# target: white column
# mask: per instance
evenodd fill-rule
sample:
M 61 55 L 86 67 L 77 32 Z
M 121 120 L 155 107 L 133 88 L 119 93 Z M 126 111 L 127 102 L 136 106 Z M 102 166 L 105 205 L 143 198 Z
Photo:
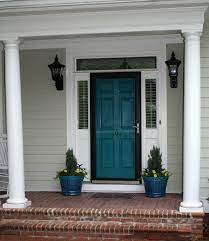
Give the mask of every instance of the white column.
M 13 40 L 11 41 L 5 41 L 5 71 L 6 93 L 6 103 L 7 125 L 8 154 L 9 176 L 9 197 L 7 201 L 3 206 L 5 208 L 24 208 L 31 204 L 25 197 L 24 176 L 24 164 L 23 141 L 22 113 L 21 92 L 20 70 L 19 55 L 19 40 Z
M 184 94 L 184 144 L 183 177 L 183 201 L 181 202 L 180 209 L 181 212 L 203 212 L 203 209 L 199 194 L 200 186 L 200 34 L 201 33 L 197 32 L 188 33 L 184 33 L 185 41 L 185 63 Z

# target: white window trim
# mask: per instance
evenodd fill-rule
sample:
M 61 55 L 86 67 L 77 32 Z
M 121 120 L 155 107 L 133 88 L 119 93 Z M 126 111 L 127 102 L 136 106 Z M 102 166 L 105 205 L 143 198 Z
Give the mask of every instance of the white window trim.
M 162 157 L 163 164 L 166 169 L 167 165 L 167 157 L 164 152 L 167 147 L 167 141 L 165 146 L 162 145 L 164 144 L 160 141 L 164 138 L 161 137 L 165 135 L 167 136 L 167 130 L 163 130 L 161 127 L 162 123 L 166 122 L 167 124 L 167 114 L 166 116 L 166 120 L 161 121 L 161 102 L 165 100 L 161 100 L 160 91 L 160 85 L 162 85 L 162 82 L 159 77 L 159 71 L 142 71 L 141 74 L 141 100 L 142 106 L 141 104 L 142 116 L 142 146 L 142 168 L 146 168 L 147 166 L 148 153 L 146 153 L 147 148 L 146 139 L 152 138 L 154 140 L 155 138 L 155 142 L 154 145 L 156 145 L 160 147 L 161 148 L 161 152 L 165 154 Z M 146 128 L 146 108 L 145 87 L 145 83 L 146 79 L 156 79 L 156 85 L 157 97 L 156 95 L 157 101 L 157 128 Z

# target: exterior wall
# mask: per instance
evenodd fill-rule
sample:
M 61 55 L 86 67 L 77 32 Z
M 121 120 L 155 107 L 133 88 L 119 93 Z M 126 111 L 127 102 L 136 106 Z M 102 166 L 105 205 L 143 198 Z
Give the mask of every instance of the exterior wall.
M 65 87 L 63 91 L 57 91 L 51 78 L 51 74 L 48 68 L 48 64 L 52 63 L 57 53 L 61 63 L 65 63 L 65 51 L 62 49 L 43 49 L 41 50 L 27 50 L 21 51 L 20 57 L 21 67 L 22 89 L 23 117 L 24 139 L 25 167 L 26 190 L 53 190 L 57 189 L 57 182 L 54 181 L 54 176 L 59 169 L 63 168 L 66 149 L 66 130 Z
M 166 39 L 157 39 L 146 44 L 144 39 L 139 39 L 131 37 L 129 41 L 134 41 L 128 46 L 136 46 L 127 48 L 127 41 L 111 39 L 112 40 L 95 40 L 88 43 L 88 48 L 85 41 L 73 41 L 74 46 L 67 49 L 67 65 L 66 67 L 67 79 L 71 83 L 60 92 L 56 90 L 52 82 L 50 73 L 47 65 L 52 62 L 57 52 L 61 62 L 65 62 L 65 53 L 63 49 L 40 49 L 28 50 L 21 50 L 21 69 L 22 87 L 23 109 L 24 144 L 25 158 L 25 166 L 26 190 L 59 190 L 59 184 L 53 180 L 56 171 L 64 167 L 64 156 L 67 144 L 66 138 L 67 134 L 66 123 L 66 111 L 69 116 L 70 126 L 68 135 L 69 141 L 68 145 L 72 147 L 73 138 L 71 134 L 75 127 L 71 126 L 77 123 L 73 109 L 76 110 L 76 105 L 75 98 L 72 97 L 76 91 L 71 89 L 67 97 L 68 107 L 65 107 L 66 98 L 65 93 L 66 89 L 73 88 L 75 79 L 73 64 L 76 56 L 118 56 L 118 49 L 123 56 L 135 55 L 139 56 L 146 53 L 145 50 L 149 48 L 149 53 L 156 54 L 159 58 L 159 67 L 164 71 L 160 75 L 160 81 L 165 75 L 166 66 L 164 66 Z M 168 157 L 165 163 L 173 174 L 169 182 L 168 192 L 176 192 L 180 193 L 182 190 L 182 152 L 181 148 L 182 128 L 182 116 L 179 111 L 179 106 L 182 106 L 182 93 L 183 89 L 182 64 L 180 69 L 179 84 L 178 89 L 171 89 L 169 85 L 167 87 L 168 95 L 167 99 L 168 103 L 168 110 L 176 110 L 168 112 L 167 119 L 169 123 L 168 134 Z M 167 58 L 170 58 L 170 52 L 174 50 L 178 58 L 182 60 L 182 45 L 169 45 L 167 47 Z M 76 145 L 76 154 L 79 160 L 83 162 L 88 157 L 85 153 L 85 158 L 82 158 L 82 153 Z M 89 167 L 91 160 L 86 160 L 85 167 Z M 135 189 L 143 191 L 143 187 L 136 185 Z M 109 52 L 114 45 L 114 52 Z M 84 189 L 92 190 L 89 186 Z M 76 136 L 77 143 L 80 139 Z M 125 52 L 122 54 L 121 49 Z M 100 47 L 102 43 L 103 49 Z M 164 99 L 161 104 L 165 102 Z
M 201 197 L 208 197 L 209 195 L 209 185 L 208 181 L 209 175 L 209 15 L 208 13 L 204 26 L 204 30 L 203 34 L 201 38 L 201 177 L 200 184 L 201 188 L 200 191 Z
M 1 43 L 0 44 L 0 142 L 4 140 L 4 132 L 5 134 L 4 125 L 5 116 L 4 113 L 4 106 L 5 102 L 4 95 L 4 81 L 3 83 L 4 75 L 4 70 L 3 72 L 4 67 L 3 63 L 4 61 L 3 54 L 4 56 L 3 47 Z M 0 179 L 0 181 L 5 181 L 5 178 L 1 176 Z M 7 170 L 2 170 L 1 168 L 1 173 L 7 173 Z M 2 159 L 1 161 L 2 156 L 0 156 L 0 163 L 2 163 Z M 1 184 L 1 189 L 4 185 Z
M 2 138 L 3 130 L 3 122 L 4 122 L 3 118 L 3 114 L 4 110 L 3 112 L 4 102 L 4 95 L 3 91 L 4 87 L 3 78 L 3 56 L 4 52 L 2 51 L 3 47 L 1 43 L 0 44 L 0 139 Z
M 46 190 L 50 187 L 56 190 L 56 185 L 53 180 L 54 174 L 58 169 L 63 167 L 64 154 L 66 149 L 66 128 L 65 91 L 59 93 L 52 84 L 51 77 L 47 65 L 52 62 L 56 52 L 64 63 L 64 50 L 49 49 L 47 50 L 27 50 L 21 51 L 22 85 L 24 125 L 25 158 L 26 184 L 26 189 L 37 187 L 38 191 L 42 186 L 42 190 Z M 168 190 L 172 192 L 182 192 L 182 133 L 183 89 L 183 62 L 180 68 L 178 87 L 176 90 L 169 87 L 169 81 L 167 81 L 167 91 L 168 111 L 167 115 L 168 125 L 168 169 L 174 174 L 170 179 L 168 186 Z M 204 32 L 201 41 L 201 68 L 202 80 L 201 84 L 202 90 L 201 108 L 202 112 L 201 124 L 201 197 L 205 197 L 209 196 L 209 186 L 208 182 L 209 172 L 209 81 L 209 21 L 207 17 L 204 27 Z M 183 60 L 183 45 L 169 45 L 167 47 L 167 60 L 172 50 L 175 51 L 177 58 Z
M 176 88 L 170 88 L 170 79 L 168 76 L 167 83 L 167 122 L 168 128 L 167 132 L 168 150 L 168 169 L 172 174 L 169 180 L 168 185 L 168 191 L 176 193 L 182 193 L 182 174 L 183 170 L 182 155 L 182 147 L 183 115 L 183 64 L 184 66 L 183 59 L 183 44 L 168 44 L 167 47 L 167 59 L 169 59 L 171 55 L 172 51 L 174 51 L 177 58 L 181 60 L 182 62 L 179 68 L 178 87 Z

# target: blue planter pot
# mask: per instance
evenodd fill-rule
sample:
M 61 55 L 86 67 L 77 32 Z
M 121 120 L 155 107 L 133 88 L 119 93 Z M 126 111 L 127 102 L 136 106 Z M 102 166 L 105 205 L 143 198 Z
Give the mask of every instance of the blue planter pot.
M 164 197 L 166 192 L 167 183 L 168 179 L 168 177 L 156 177 L 158 178 L 150 177 L 143 177 L 145 189 L 146 195 L 148 197 L 155 198 L 160 197 Z
M 60 179 L 60 182 L 63 195 L 68 196 L 73 196 L 80 195 L 83 181 L 84 177 L 82 176 L 62 176 L 58 179 Z

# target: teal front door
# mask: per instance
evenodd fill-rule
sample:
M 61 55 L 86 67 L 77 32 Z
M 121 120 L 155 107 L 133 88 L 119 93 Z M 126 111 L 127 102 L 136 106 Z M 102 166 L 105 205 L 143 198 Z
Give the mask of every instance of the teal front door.
M 90 92 L 94 97 L 93 109 L 92 125 L 94 125 L 91 129 L 93 132 L 93 143 L 92 153 L 94 153 L 92 157 L 94 159 L 93 166 L 94 179 L 100 179 L 135 180 L 136 174 L 137 162 L 140 162 L 138 152 L 139 139 L 140 135 L 139 126 L 139 103 L 135 102 L 139 99 L 139 75 L 138 73 L 113 73 L 109 74 L 92 74 L 91 79 L 91 86 L 92 84 L 94 93 Z M 138 123 L 138 130 L 136 127 Z

